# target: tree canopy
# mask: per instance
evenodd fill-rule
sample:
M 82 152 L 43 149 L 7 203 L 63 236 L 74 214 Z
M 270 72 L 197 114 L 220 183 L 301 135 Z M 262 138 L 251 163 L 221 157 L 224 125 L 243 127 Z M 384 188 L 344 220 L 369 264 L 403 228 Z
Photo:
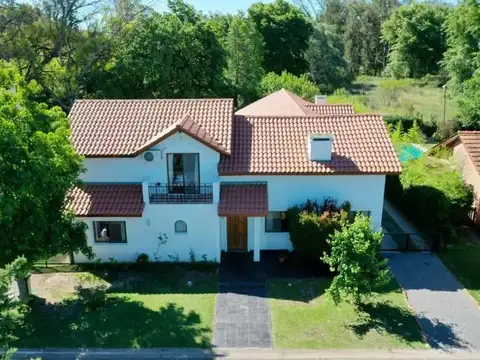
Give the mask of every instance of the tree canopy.
M 319 94 L 319 90 L 315 83 L 310 80 L 307 75 L 304 74 L 298 77 L 285 71 L 280 76 L 272 72 L 267 74 L 262 80 L 261 87 L 262 97 L 279 90 L 285 89 L 290 91 L 307 100 L 313 101 L 315 96 Z
M 39 95 L 40 87 L 34 82 L 26 82 L 12 65 L 1 62 L 0 67 L 0 230 L 2 235 L 0 239 L 0 267 L 12 261 L 17 257 L 23 255 L 30 261 L 44 259 L 58 254 L 81 251 L 87 255 L 91 255 L 91 250 L 86 243 L 85 224 L 74 220 L 72 215 L 66 211 L 66 196 L 68 192 L 77 181 L 78 176 L 82 170 L 82 160 L 75 152 L 68 139 L 69 131 L 65 113 L 58 107 L 49 108 L 46 104 L 31 99 Z

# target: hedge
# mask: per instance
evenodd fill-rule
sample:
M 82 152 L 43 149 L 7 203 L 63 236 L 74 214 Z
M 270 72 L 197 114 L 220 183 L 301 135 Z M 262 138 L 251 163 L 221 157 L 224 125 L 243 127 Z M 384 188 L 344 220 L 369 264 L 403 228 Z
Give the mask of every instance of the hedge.
M 434 133 L 435 133 L 437 129 L 435 125 L 425 124 L 421 118 L 413 116 L 388 115 L 383 117 L 386 124 L 392 126 L 394 129 L 400 121 L 404 130 L 404 131 L 408 131 L 413 125 L 415 121 L 416 121 L 420 128 L 423 133 L 428 137 L 432 137 Z

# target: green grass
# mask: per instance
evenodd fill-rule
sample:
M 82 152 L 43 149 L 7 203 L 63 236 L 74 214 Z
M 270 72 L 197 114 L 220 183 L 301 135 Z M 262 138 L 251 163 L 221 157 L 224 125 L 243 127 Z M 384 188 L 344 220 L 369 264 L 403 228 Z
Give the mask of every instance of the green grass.
M 420 330 L 414 316 L 409 309 L 403 294 L 396 283 L 392 282 L 384 292 L 373 296 L 373 300 L 367 302 L 357 309 L 351 303 L 343 303 L 337 306 L 325 295 L 325 289 L 330 285 L 330 280 L 325 279 L 311 280 L 282 280 L 269 281 L 269 289 L 273 330 L 274 346 L 279 348 L 338 349 L 345 349 L 366 348 L 371 349 L 416 348 L 421 349 L 427 347 L 423 341 Z
M 165 347 L 211 347 L 216 288 L 216 277 L 215 268 L 185 268 L 179 265 L 170 265 L 152 269 L 134 282 L 129 282 L 108 290 L 106 305 L 96 310 L 91 310 L 75 297 L 67 297 L 61 302 L 47 303 L 41 298 L 37 298 L 28 306 L 23 306 L 23 312 L 15 320 L 8 330 L 9 344 L 16 347 L 75 347 L 136 348 Z M 100 271 L 95 272 L 95 276 L 100 276 L 103 282 L 114 283 L 122 273 L 109 268 L 108 272 Z M 191 280 L 191 287 L 186 283 Z
M 472 244 L 468 244 L 466 245 L 457 245 L 442 252 L 439 255 L 441 259 L 444 263 L 452 272 L 456 276 L 458 280 L 462 282 L 465 287 L 480 305 L 480 247 Z
M 353 103 L 356 112 L 362 113 L 369 112 L 380 113 L 384 115 L 404 115 L 420 117 L 427 124 L 436 123 L 443 120 L 444 91 L 441 87 L 437 87 L 433 85 L 419 86 L 418 82 L 412 79 L 396 80 L 387 78 L 375 77 L 359 77 L 354 83 L 351 90 L 351 94 L 347 93 L 335 94 L 326 99 L 330 104 L 341 103 Z M 450 121 L 458 114 L 458 103 L 447 93 L 446 119 Z

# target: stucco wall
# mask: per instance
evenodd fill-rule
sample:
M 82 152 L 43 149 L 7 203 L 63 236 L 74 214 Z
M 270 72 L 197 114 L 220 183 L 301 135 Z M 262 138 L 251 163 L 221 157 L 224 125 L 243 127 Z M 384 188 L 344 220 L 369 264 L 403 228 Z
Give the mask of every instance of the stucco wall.
M 476 223 L 480 223 L 480 175 L 467 152 L 464 145 L 460 142 L 458 142 L 453 146 L 453 151 L 454 157 L 458 164 L 460 172 L 462 173 L 465 182 L 473 186 L 476 196 L 475 203 L 473 204 L 477 209 Z
M 321 201 L 326 197 L 336 198 L 339 202 L 348 201 L 352 204 L 352 210 L 370 211 L 374 229 L 381 229 L 384 196 L 385 180 L 385 175 L 361 175 L 355 176 L 351 175 L 345 176 L 333 176 L 220 176 L 220 182 L 268 182 L 268 190 L 269 211 L 285 211 L 291 206 L 303 203 L 308 199 Z M 289 249 L 293 248 L 288 233 L 266 233 L 264 220 L 261 225 L 260 241 L 262 250 Z M 226 220 L 222 217 L 221 224 L 222 230 L 220 239 L 222 250 L 227 250 L 227 243 Z M 253 249 L 253 218 L 248 218 L 248 246 L 249 250 Z
M 160 158 L 152 162 L 146 162 L 143 158 L 143 153 L 134 158 L 85 158 L 84 165 L 87 170 L 80 178 L 85 182 L 108 183 L 138 183 L 148 178 L 148 181 L 166 183 L 167 181 L 167 153 L 199 153 L 200 183 L 212 183 L 218 181 L 218 164 L 220 156 L 217 152 L 205 146 L 199 142 L 184 134 L 176 133 L 150 149 L 159 152 Z
M 95 255 L 103 261 L 109 261 L 109 257 L 121 261 L 135 261 L 137 256 L 141 253 L 147 253 L 153 262 L 154 254 L 158 246 L 158 235 L 166 232 L 168 239 L 167 244 L 161 247 L 160 256 L 160 261 L 170 261 L 168 255 L 178 256 L 180 261 L 189 261 L 190 250 L 194 251 L 197 260 L 201 260 L 202 255 L 206 254 L 208 261 L 220 261 L 220 222 L 217 213 L 217 205 L 212 204 L 208 205 L 203 204 L 193 205 L 146 205 L 143 218 L 78 218 L 88 224 L 88 242 L 93 248 Z M 94 242 L 93 227 L 93 221 L 126 221 L 127 244 L 99 244 Z M 186 222 L 188 229 L 187 234 L 174 234 L 174 222 L 181 219 Z M 80 254 L 75 257 L 78 262 L 88 261 Z

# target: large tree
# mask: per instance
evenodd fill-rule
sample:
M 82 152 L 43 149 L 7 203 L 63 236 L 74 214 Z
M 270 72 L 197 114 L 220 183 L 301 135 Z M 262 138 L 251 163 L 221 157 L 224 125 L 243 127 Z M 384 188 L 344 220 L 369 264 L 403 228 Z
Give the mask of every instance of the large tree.
M 475 0 L 463 0 L 452 12 L 448 19 L 446 26 L 447 42 L 448 46 L 443 64 L 454 84 L 457 85 L 470 78 L 480 66 L 480 3 Z
M 274 72 L 280 75 L 284 70 L 295 75 L 300 75 L 306 71 L 308 67 L 304 58 L 304 54 L 308 47 L 308 41 L 312 31 L 312 27 L 309 20 L 303 11 L 284 0 L 276 0 L 272 3 L 254 3 L 248 10 L 249 18 L 254 21 L 258 30 L 262 35 L 265 43 L 264 68 L 266 72 Z
M 442 5 L 423 3 L 411 3 L 413 4 L 404 5 L 396 9 L 388 20 L 383 24 L 382 31 L 382 37 L 387 42 L 390 47 L 389 59 L 387 69 L 387 73 L 396 77 L 421 77 L 427 74 L 431 74 L 438 73 L 443 55 L 446 49 L 446 39 L 444 25 L 450 8 Z
M 35 82 L 26 83 L 13 66 L 0 62 L 0 234 L 0 267 L 23 254 L 30 261 L 44 259 L 62 253 L 81 251 L 88 256 L 92 251 L 87 245 L 84 223 L 75 221 L 72 215 L 66 211 L 66 195 L 75 183 L 82 168 L 82 160 L 75 152 L 69 141 L 68 122 L 64 113 L 59 107 L 48 108 L 46 104 L 30 100 L 37 96 L 40 89 Z
M 133 27 L 129 28 L 123 33 L 121 42 L 113 58 L 108 67 L 101 93 L 106 97 L 139 98 L 187 98 L 211 96 L 216 96 L 215 88 L 221 83 L 222 71 L 225 65 L 225 52 L 211 28 L 207 25 L 205 19 L 190 6 L 178 1 L 170 2 L 172 12 L 160 14 L 156 13 L 139 19 Z
M 309 48 L 306 54 L 306 58 L 309 64 L 309 72 L 311 77 L 318 86 L 322 92 L 328 93 L 332 93 L 335 89 L 344 87 L 349 84 L 351 79 L 346 62 L 343 56 L 343 43 L 341 37 L 333 32 L 333 29 L 327 25 L 319 23 L 315 28 L 309 43 Z
M 253 101 L 259 96 L 259 90 L 264 71 L 262 66 L 264 49 L 263 48 L 263 42 L 261 34 L 257 31 L 253 22 L 240 15 L 234 18 L 230 25 L 226 41 L 226 47 L 228 55 L 226 74 L 227 79 L 233 86 L 235 92 L 237 103 L 240 107 Z

